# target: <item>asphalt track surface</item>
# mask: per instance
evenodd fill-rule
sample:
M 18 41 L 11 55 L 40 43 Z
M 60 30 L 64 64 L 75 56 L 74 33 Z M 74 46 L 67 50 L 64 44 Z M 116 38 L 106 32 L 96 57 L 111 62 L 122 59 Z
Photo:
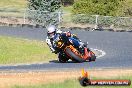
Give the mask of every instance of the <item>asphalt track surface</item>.
M 75 69 L 88 68 L 86 69 L 92 68 L 90 69 L 97 68 L 131 68 L 132 66 L 132 34 L 128 32 L 119 32 L 97 31 L 89 31 L 77 30 L 73 30 L 70 32 L 77 34 L 79 38 L 83 41 L 88 41 L 90 46 L 88 47 L 102 50 L 106 52 L 106 55 L 100 58 L 99 58 L 94 62 L 75 63 L 57 63 L 53 61 L 49 61 L 49 63 L 35 64 L 27 65 L 9 66 L 0 66 L 0 70 L 8 70 L 6 71 L 12 70 L 16 70 L 20 71 L 25 70 L 54 70 L 71 69 Z M 15 27 L 13 28 L 7 27 L 0 27 L 0 36 L 6 36 L 23 38 L 28 39 L 34 40 L 38 40 L 45 41 L 46 35 L 46 30 L 41 28 L 38 29 L 34 28 L 33 29 L 29 28 L 19 28 Z

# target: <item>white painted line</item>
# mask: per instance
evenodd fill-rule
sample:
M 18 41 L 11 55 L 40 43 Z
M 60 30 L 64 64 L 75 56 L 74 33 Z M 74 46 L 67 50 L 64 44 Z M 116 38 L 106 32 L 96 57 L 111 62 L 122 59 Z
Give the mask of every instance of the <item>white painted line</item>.
M 106 55 L 106 53 L 102 50 L 90 48 L 90 49 L 101 52 L 101 55 L 97 56 L 97 58 L 100 58 Z

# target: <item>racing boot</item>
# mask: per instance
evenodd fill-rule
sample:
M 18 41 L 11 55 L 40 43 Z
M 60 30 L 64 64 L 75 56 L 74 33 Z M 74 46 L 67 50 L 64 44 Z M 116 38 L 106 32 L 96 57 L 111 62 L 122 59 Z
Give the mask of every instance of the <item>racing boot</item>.
M 84 54 L 84 48 L 85 46 L 83 42 L 79 42 L 79 44 L 80 44 L 78 49 L 80 52 L 80 53 Z
M 88 53 L 90 50 L 91 49 L 87 47 L 87 45 L 88 47 L 88 42 L 84 42 L 84 47 L 86 47 L 88 48 L 87 49 Z
M 87 47 L 88 46 L 88 42 L 84 42 L 84 47 Z

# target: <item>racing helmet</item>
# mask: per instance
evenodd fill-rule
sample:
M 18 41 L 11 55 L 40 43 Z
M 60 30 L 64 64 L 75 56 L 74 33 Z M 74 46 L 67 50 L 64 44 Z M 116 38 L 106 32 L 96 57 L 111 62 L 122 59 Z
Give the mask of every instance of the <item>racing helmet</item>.
M 56 33 L 56 27 L 53 25 L 49 25 L 51 26 L 47 27 L 47 32 L 48 30 L 47 34 L 49 38 L 53 38 Z

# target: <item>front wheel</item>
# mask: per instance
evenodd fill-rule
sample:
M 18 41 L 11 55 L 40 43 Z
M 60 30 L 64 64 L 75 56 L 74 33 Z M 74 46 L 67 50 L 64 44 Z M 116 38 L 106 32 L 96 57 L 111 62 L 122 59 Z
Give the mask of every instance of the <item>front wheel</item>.
M 91 56 L 89 60 L 90 61 L 95 61 L 96 59 L 96 58 L 95 54 L 91 51 L 88 52 L 90 52 L 90 56 Z
M 70 56 L 73 61 L 79 62 L 83 62 L 86 61 L 82 58 L 78 56 L 80 55 L 76 55 L 70 48 L 66 48 L 66 50 L 65 51 L 68 56 Z

